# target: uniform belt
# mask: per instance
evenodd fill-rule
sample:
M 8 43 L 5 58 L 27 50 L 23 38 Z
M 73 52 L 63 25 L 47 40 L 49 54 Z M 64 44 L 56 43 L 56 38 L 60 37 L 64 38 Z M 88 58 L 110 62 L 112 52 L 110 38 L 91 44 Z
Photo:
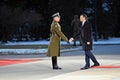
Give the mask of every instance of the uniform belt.
M 57 34 L 52 34 L 52 36 L 57 36 Z

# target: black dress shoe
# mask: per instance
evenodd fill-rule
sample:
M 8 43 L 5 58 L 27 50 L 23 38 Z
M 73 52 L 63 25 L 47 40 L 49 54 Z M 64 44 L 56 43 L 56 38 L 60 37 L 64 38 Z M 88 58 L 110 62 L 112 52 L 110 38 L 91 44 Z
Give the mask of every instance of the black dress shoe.
M 99 62 L 98 64 L 95 64 L 90 67 L 100 66 Z
M 89 69 L 91 67 L 84 67 L 82 68 L 80 69 L 82 70 Z
M 53 70 L 61 70 L 63 68 L 57 67 L 53 67 Z

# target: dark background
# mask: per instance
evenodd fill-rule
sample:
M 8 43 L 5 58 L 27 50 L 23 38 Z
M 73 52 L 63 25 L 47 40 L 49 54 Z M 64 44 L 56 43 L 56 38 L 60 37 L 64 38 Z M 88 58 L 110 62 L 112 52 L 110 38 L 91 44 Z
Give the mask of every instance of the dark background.
M 93 26 L 94 40 L 103 39 L 108 39 L 111 37 L 120 37 L 120 30 L 119 23 L 118 21 L 120 17 L 119 18 L 120 11 L 119 13 L 120 7 L 120 1 L 118 0 L 0 0 L 0 41 L 3 41 L 1 42 L 5 43 L 8 41 L 24 41 L 24 40 L 28 41 L 35 40 L 47 39 L 49 38 L 50 30 L 49 32 L 51 22 L 52 20 L 51 15 L 56 12 L 60 12 L 60 14 L 62 18 L 60 23 L 62 27 L 62 30 L 65 34 L 68 37 L 72 36 L 73 32 L 73 28 L 70 25 L 74 15 L 80 15 L 81 13 L 85 13 L 88 15 L 89 19 Z

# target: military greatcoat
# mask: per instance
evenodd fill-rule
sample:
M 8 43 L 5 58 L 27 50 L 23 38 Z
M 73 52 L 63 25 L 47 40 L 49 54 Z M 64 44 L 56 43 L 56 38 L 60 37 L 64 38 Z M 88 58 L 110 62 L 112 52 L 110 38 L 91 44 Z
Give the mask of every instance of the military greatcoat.
M 48 49 L 47 56 L 60 56 L 60 43 L 61 39 L 62 39 L 67 42 L 68 42 L 68 40 L 66 36 L 62 33 L 60 24 L 57 22 L 53 21 L 51 25 L 50 33 L 51 32 L 50 42 L 48 46 Z

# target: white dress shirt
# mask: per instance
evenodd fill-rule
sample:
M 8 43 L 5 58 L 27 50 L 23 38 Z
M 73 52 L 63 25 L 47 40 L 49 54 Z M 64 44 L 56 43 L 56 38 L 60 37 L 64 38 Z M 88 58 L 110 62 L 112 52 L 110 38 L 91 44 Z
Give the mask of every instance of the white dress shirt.
M 82 27 L 86 21 L 86 20 L 82 22 Z

